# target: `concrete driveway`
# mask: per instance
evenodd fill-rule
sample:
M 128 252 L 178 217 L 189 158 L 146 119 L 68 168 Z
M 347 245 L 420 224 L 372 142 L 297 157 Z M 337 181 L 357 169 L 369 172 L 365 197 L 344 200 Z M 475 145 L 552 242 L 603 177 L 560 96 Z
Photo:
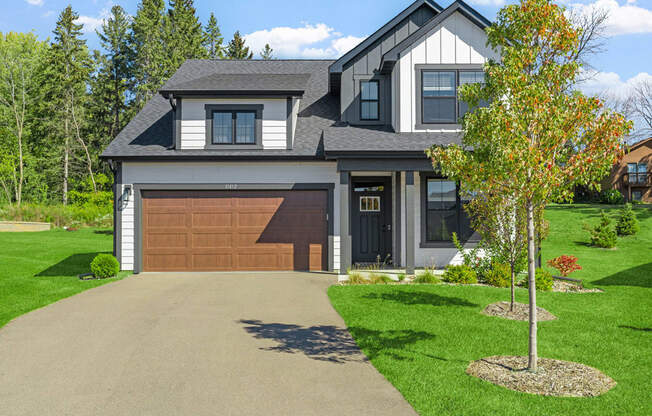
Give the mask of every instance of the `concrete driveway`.
M 325 290 L 336 281 L 332 275 L 290 273 L 243 274 L 141 274 L 85 292 L 18 318 L 0 330 L 0 413 L 7 415 L 407 415 L 415 414 L 409 404 L 366 360 L 346 330 L 343 321 L 330 305 Z

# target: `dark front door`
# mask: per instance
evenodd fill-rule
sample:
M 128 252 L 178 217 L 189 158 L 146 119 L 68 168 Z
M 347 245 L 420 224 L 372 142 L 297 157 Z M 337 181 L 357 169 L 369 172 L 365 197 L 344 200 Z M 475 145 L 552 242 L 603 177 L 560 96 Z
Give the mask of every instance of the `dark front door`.
M 378 261 L 390 263 L 392 254 L 391 207 L 391 177 L 372 178 L 361 177 L 352 179 L 352 249 L 353 263 L 374 263 Z

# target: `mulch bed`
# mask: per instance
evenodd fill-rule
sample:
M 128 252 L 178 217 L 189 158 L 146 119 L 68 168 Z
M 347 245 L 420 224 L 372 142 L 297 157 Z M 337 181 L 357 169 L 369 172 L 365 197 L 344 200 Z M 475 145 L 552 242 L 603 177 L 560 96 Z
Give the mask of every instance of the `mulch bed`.
M 600 293 L 604 292 L 600 289 L 595 288 L 591 289 L 585 289 L 582 285 L 567 281 L 559 280 L 553 280 L 553 292 L 580 293 Z
M 616 385 L 616 381 L 594 368 L 579 363 L 543 358 L 538 359 L 538 369 L 536 373 L 526 371 L 528 358 L 519 356 L 493 356 L 471 362 L 465 372 L 470 375 L 512 390 L 539 395 L 565 397 L 591 397 L 598 396 L 608 391 Z
M 501 301 L 489 305 L 484 309 L 482 313 L 489 316 L 496 316 L 507 319 L 523 321 L 529 321 L 529 305 L 515 302 L 514 306 L 514 310 L 510 312 L 510 302 Z M 548 321 L 557 319 L 558 318 L 543 308 L 537 307 L 537 321 Z

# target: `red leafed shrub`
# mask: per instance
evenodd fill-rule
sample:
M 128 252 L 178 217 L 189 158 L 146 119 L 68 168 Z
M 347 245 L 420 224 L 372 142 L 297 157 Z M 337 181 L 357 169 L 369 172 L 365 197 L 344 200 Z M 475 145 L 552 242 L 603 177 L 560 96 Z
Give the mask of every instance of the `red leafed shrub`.
M 577 264 L 577 257 L 574 256 L 562 255 L 547 262 L 548 265 L 558 270 L 560 274 L 564 277 L 568 276 L 571 273 L 578 270 L 580 270 L 583 268 Z

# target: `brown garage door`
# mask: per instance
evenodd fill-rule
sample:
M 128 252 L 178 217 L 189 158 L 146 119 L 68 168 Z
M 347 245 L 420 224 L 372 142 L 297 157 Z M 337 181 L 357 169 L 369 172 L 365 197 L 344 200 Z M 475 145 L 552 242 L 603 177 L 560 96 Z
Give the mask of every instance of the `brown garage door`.
M 301 270 L 327 270 L 327 224 L 326 217 L 327 191 L 144 191 L 142 201 L 143 225 L 142 250 L 144 271 L 158 271 Z

